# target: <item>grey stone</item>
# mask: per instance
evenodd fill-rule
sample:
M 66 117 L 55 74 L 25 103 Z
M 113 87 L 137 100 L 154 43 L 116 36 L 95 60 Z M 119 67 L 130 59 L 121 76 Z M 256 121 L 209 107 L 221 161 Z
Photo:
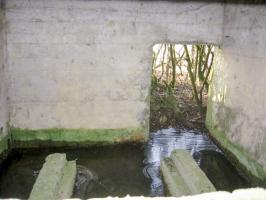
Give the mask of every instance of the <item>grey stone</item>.
M 173 161 L 175 166 L 179 172 L 184 181 L 191 192 L 192 196 L 194 194 L 199 194 L 209 192 L 216 191 L 215 187 L 213 185 L 205 174 L 199 167 L 195 161 L 189 153 L 185 150 L 174 150 L 171 154 L 171 158 Z
M 176 168 L 171 158 L 164 158 L 161 163 L 161 170 L 163 178 L 165 185 L 166 193 L 171 196 L 178 197 L 188 195 L 190 194 L 190 191 L 180 174 L 180 173 Z
M 57 200 L 65 198 L 70 198 L 72 194 L 76 175 L 76 162 L 74 161 L 67 162 L 65 154 L 60 154 L 56 153 L 50 155 L 46 157 L 45 162 L 40 172 L 34 185 L 30 195 L 29 200 Z

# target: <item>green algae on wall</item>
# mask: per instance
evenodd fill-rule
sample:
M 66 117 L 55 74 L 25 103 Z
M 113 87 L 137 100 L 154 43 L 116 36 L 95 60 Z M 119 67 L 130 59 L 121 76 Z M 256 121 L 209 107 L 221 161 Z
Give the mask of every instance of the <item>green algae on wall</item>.
M 211 114 L 207 114 L 206 123 L 206 125 L 212 137 L 216 140 L 232 163 L 236 166 L 239 171 L 244 173 L 251 182 L 255 185 L 262 185 L 266 186 L 266 173 L 261 165 L 254 160 L 253 160 L 249 154 L 244 148 L 239 145 L 232 142 L 227 138 L 225 130 L 221 129 L 218 124 L 213 121 L 212 118 Z M 210 109 L 208 106 L 208 110 Z
M 216 49 L 215 55 L 215 59 L 214 64 L 215 68 L 213 71 L 212 78 L 209 90 L 209 99 L 207 107 L 206 125 L 210 133 L 213 138 L 220 146 L 224 151 L 227 156 L 232 163 L 236 165 L 238 170 L 244 174 L 254 185 L 260 184 L 266 186 L 266 173 L 263 168 L 264 167 L 254 160 L 247 150 L 237 143 L 232 141 L 227 134 L 230 132 L 232 125 L 238 117 L 242 117 L 240 112 L 228 106 L 227 99 L 230 95 L 225 84 L 223 68 L 225 64 L 221 49 Z
M 0 153 L 1 155 L 4 151 L 8 150 L 8 144 L 9 136 L 7 135 L 5 136 L 0 136 Z
M 93 130 L 81 129 L 49 129 L 31 130 L 27 129 L 11 128 L 10 130 L 12 138 L 13 147 L 28 147 L 55 146 L 78 146 L 99 145 L 112 144 L 130 142 L 142 142 L 148 140 L 148 131 L 144 128 L 139 128 L 117 129 L 97 129 Z

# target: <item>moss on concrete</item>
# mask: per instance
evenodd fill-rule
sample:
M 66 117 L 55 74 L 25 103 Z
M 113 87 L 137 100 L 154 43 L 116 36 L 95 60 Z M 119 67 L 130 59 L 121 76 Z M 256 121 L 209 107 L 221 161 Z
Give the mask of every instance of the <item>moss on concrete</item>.
M 12 146 L 16 148 L 20 147 L 24 148 L 31 147 L 54 146 L 77 146 L 100 145 L 131 142 L 142 142 L 148 140 L 148 131 L 143 128 L 115 129 L 97 129 L 93 130 L 79 129 L 49 129 L 31 130 L 27 129 L 11 128 L 10 131 L 12 138 Z
M 0 155 L 4 152 L 8 150 L 8 145 L 9 141 L 8 143 L 9 137 L 9 135 L 5 135 L 7 136 L 0 136 Z
M 206 125 L 209 130 L 211 135 L 213 138 L 223 150 L 227 157 L 236 167 L 239 172 L 244 174 L 247 179 L 251 182 L 251 184 L 255 186 L 260 185 L 266 186 L 266 173 L 261 165 L 251 158 L 251 156 L 244 148 L 237 144 L 230 141 L 226 134 L 228 130 L 229 123 L 226 122 L 222 123 L 224 127 L 221 127 L 219 121 L 217 121 L 212 109 L 213 109 L 213 102 L 210 100 L 208 103 L 208 107 L 206 121 Z M 234 118 L 236 116 L 231 112 L 227 112 L 225 115 L 227 120 Z

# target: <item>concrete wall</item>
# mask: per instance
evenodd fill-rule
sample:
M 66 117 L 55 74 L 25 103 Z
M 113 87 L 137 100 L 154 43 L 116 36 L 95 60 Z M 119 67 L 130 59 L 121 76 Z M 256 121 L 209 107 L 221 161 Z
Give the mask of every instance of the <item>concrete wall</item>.
M 7 125 L 8 119 L 7 98 L 7 68 L 5 60 L 5 50 L 6 46 L 5 31 L 5 25 L 4 27 L 5 21 L 5 12 L 2 3 L 2 1 L 0 1 L 0 155 L 6 148 L 7 150 Z
M 195 41 L 215 43 L 220 43 L 222 37 L 223 7 L 221 3 L 208 4 L 203 2 L 197 3 L 178 3 L 163 1 L 88 1 L 31 0 L 27 1 L 17 0 L 8 0 L 6 5 L 7 37 L 8 48 L 7 52 L 10 80 L 9 85 L 10 103 L 10 125 L 15 128 L 36 130 L 56 128 L 71 129 L 124 129 L 137 130 L 139 139 L 142 135 L 146 137 L 148 132 L 149 104 L 149 92 L 151 69 L 152 46 L 156 43 L 164 41 L 174 42 Z M 14 138 L 19 138 L 22 134 L 17 133 Z
M 78 142 L 92 140 L 98 142 L 107 141 L 142 140 L 147 137 L 149 112 L 149 94 L 152 47 L 155 43 L 166 42 L 180 43 L 185 42 L 200 42 L 221 45 L 216 62 L 208 109 L 207 124 L 215 138 L 252 174 L 264 180 L 263 166 L 266 166 L 265 108 L 266 94 L 264 88 L 266 82 L 265 73 L 266 15 L 266 10 L 264 5 L 209 3 L 202 1 L 177 2 L 171 1 L 129 1 L 39 0 L 6 0 L 7 50 L 8 81 L 0 85 L 8 84 L 10 123 L 13 141 L 28 141 L 34 140 Z M 2 102 L 6 101 L 1 94 Z
M 209 128 L 218 141 L 237 158 L 240 162 L 247 170 L 260 179 L 266 184 L 266 178 L 262 168 L 266 169 L 266 102 L 266 92 L 265 88 L 266 84 L 266 23 L 266 6 L 262 5 L 246 5 L 234 4 L 235 5 L 225 4 L 224 33 L 221 50 L 217 52 L 216 62 L 208 108 L 207 124 Z M 261 165 L 258 165 L 253 161 L 257 161 Z

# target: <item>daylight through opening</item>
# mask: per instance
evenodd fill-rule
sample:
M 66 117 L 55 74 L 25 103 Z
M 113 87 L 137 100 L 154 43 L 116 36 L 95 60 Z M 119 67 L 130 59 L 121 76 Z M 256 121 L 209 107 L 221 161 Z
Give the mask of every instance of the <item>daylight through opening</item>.
M 151 119 L 150 124 L 151 130 L 156 130 L 160 128 L 175 127 L 195 128 L 200 129 L 204 128 L 204 124 L 206 113 L 209 86 L 215 53 L 214 51 L 215 47 L 209 44 L 168 44 L 157 44 L 153 46 L 152 75 L 151 100 Z

